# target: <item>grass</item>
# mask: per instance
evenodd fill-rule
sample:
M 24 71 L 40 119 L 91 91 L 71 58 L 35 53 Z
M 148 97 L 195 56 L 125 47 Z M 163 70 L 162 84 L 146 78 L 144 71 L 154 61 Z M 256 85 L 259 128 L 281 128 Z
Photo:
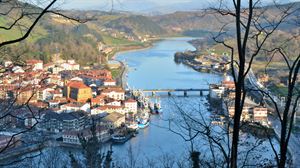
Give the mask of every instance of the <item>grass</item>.
M 120 76 L 122 72 L 121 68 L 117 68 L 119 69 L 112 69 L 110 70 L 114 79 L 115 79 L 119 77 L 120 77 Z
M 109 44 L 107 45 L 117 46 L 124 45 L 122 46 L 127 46 L 131 45 L 129 46 L 136 45 L 143 45 L 143 43 L 139 42 L 134 42 L 126 40 L 128 39 L 116 38 L 112 37 L 106 34 L 102 34 L 102 36 L 104 43 Z
M 4 41 L 13 40 L 22 37 L 26 31 L 21 31 L 16 27 L 9 30 L 0 29 L 0 41 Z M 48 35 L 47 34 L 47 30 L 46 30 L 40 26 L 37 25 L 33 30 L 29 37 L 26 40 L 29 42 L 33 43 L 44 36 Z M 9 22 L 5 19 L 6 18 L 0 17 L 0 25 L 3 26 L 9 26 Z M 26 26 L 27 27 L 33 23 L 30 20 L 25 18 L 21 22 L 21 24 Z

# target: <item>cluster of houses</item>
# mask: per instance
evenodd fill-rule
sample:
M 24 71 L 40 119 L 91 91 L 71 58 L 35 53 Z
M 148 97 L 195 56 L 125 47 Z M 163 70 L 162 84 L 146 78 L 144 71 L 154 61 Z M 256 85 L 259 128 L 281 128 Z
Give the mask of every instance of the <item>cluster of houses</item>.
M 197 71 L 204 72 L 225 72 L 230 69 L 230 64 L 228 64 L 228 61 L 226 55 L 219 55 L 212 53 L 209 55 L 200 55 L 199 57 L 199 52 L 197 51 L 186 51 L 184 52 L 177 52 L 174 57 L 175 62 L 180 63 L 182 63 L 191 67 L 195 70 Z
M 235 86 L 234 81 L 231 80 L 230 77 L 226 76 L 224 80 L 223 80 L 221 84 L 211 84 L 209 90 L 210 99 L 211 105 L 215 108 L 213 109 L 218 109 L 223 112 L 225 111 L 224 115 L 228 116 L 232 119 L 234 117 L 235 111 L 234 105 L 235 91 Z M 268 109 L 265 107 L 261 105 L 256 104 L 248 99 L 247 98 L 243 107 L 241 119 L 242 122 L 252 122 L 259 123 L 266 126 L 268 125 Z
M 0 126 L 11 127 L 15 128 L 22 127 L 34 127 L 40 130 L 60 133 L 64 139 L 64 142 L 78 144 L 79 140 L 74 135 L 82 134 L 89 138 L 89 128 L 95 124 L 97 128 L 96 131 L 101 131 L 96 134 L 101 136 L 104 141 L 109 135 L 109 130 L 115 129 L 120 127 L 125 123 L 127 115 L 133 115 L 137 113 L 138 109 L 137 101 L 126 96 L 124 89 L 117 86 L 116 82 L 112 77 L 111 72 L 105 69 L 85 70 L 80 69 L 80 66 L 73 60 L 66 60 L 53 63 L 45 64 L 40 60 L 27 60 L 24 66 L 17 66 L 9 61 L 5 62 L 1 67 L 4 71 L 2 74 L 0 82 L 0 98 L 3 102 L 1 106 L 1 116 L 3 116 L 0 121 Z M 11 115 L 6 116 L 7 112 L 4 111 L 5 105 L 9 106 L 13 101 L 13 107 L 9 108 Z

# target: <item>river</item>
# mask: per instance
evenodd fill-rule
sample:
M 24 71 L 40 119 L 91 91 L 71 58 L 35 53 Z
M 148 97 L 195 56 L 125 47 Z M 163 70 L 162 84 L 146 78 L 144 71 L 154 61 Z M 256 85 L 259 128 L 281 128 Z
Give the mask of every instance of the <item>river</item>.
M 171 89 L 204 88 L 208 88 L 209 83 L 220 83 L 222 77 L 218 75 L 206 73 L 200 73 L 182 64 L 175 64 L 173 57 L 176 51 L 195 50 L 195 48 L 187 42 L 192 38 L 168 38 L 154 44 L 154 46 L 150 48 L 141 50 L 121 52 L 116 55 L 116 59 L 125 63 L 129 68 L 127 79 L 128 85 L 129 88 L 140 89 Z M 128 149 L 132 148 L 135 155 L 141 157 L 159 157 L 163 154 L 171 154 L 175 157 L 179 157 L 189 149 L 189 144 L 184 141 L 180 136 L 168 130 L 168 119 L 173 115 L 176 110 L 171 105 L 179 101 L 185 105 L 190 104 L 182 102 L 195 102 L 192 104 L 197 105 L 202 102 L 203 110 L 207 109 L 204 107 L 205 97 L 200 97 L 198 92 L 197 96 L 184 98 L 184 97 L 169 98 L 165 97 L 160 98 L 163 111 L 162 115 L 158 116 L 152 116 L 150 126 L 144 130 L 140 130 L 138 136 L 125 143 L 124 145 L 115 146 L 115 151 L 119 152 L 120 156 L 125 156 Z M 177 93 L 182 95 L 184 93 Z
M 187 42 L 192 38 L 168 38 L 154 44 L 153 47 L 141 50 L 121 52 L 116 55 L 116 59 L 123 62 L 128 65 L 129 70 L 127 78 L 128 87 L 136 89 L 151 89 L 202 88 L 208 88 L 210 83 L 220 83 L 223 77 L 219 75 L 208 73 L 203 73 L 197 72 L 190 68 L 182 64 L 176 64 L 173 59 L 175 52 L 189 50 L 195 50 L 195 48 Z M 144 130 L 140 130 L 138 135 L 122 145 L 114 146 L 114 151 L 117 152 L 116 156 L 126 160 L 130 150 L 137 159 L 148 158 L 164 158 L 165 155 L 171 155 L 170 158 L 188 157 L 188 150 L 190 150 L 190 143 L 186 142 L 182 137 L 168 130 L 169 126 L 169 122 L 172 117 L 177 117 L 178 107 L 189 112 L 194 113 L 198 111 L 205 115 L 208 121 L 210 113 L 207 110 L 207 97 L 199 97 L 199 92 L 196 96 L 184 97 L 182 96 L 169 98 L 166 96 L 160 98 L 163 110 L 162 116 L 152 116 L 150 126 Z M 259 141 L 263 144 L 258 148 L 265 151 L 264 157 L 269 158 L 274 156 L 269 152 L 270 146 L 266 140 L 259 140 L 255 138 L 248 134 L 243 134 L 242 139 L 254 142 Z M 205 153 L 207 149 L 200 137 L 197 142 L 195 145 L 198 150 Z M 172 129 L 178 130 L 182 134 L 186 133 L 175 126 L 171 124 Z

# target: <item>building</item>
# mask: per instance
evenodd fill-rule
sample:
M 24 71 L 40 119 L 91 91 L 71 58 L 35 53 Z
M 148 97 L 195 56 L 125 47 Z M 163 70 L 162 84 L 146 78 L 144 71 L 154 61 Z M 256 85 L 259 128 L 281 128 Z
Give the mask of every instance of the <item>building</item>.
M 268 112 L 267 108 L 263 107 L 252 107 L 248 105 L 244 105 L 241 118 L 241 121 L 247 121 L 261 123 L 263 125 L 267 125 L 268 123 Z M 235 113 L 234 106 L 230 106 L 228 109 L 229 115 L 232 119 L 233 118 Z
M 91 88 L 87 86 L 81 81 L 70 81 L 64 88 L 64 96 L 66 96 L 68 98 L 74 99 L 75 101 L 80 102 L 86 102 L 92 98 L 92 92 Z
M 33 86 L 28 86 L 26 87 L 18 89 L 20 90 L 13 91 L 14 93 L 14 97 L 16 98 L 16 102 L 19 104 L 23 104 L 29 102 L 37 102 L 37 93 L 34 89 Z
M 125 125 L 125 115 L 115 112 L 111 112 L 113 113 L 108 113 L 107 115 L 102 118 L 101 119 L 101 125 L 106 127 L 110 129 L 113 129 L 121 127 L 124 123 Z
M 40 130 L 41 129 L 46 131 L 55 132 L 61 132 L 73 130 L 81 130 L 85 127 L 87 119 L 86 113 L 81 111 L 68 113 L 56 113 L 52 111 L 48 111 L 42 116 L 42 120 L 38 126 Z
M 91 99 L 91 105 L 94 106 L 98 106 L 96 105 L 101 106 L 105 105 L 105 96 L 101 95 L 96 96 L 98 97 L 92 98 Z
M 33 60 L 28 60 L 26 61 L 26 65 L 30 67 L 30 69 L 31 67 L 33 71 L 43 70 L 43 61 L 39 60 L 31 59 Z
M 90 128 L 88 128 L 78 131 L 65 131 L 63 134 L 63 142 L 68 144 L 72 144 L 79 145 L 81 144 L 78 136 L 80 136 L 87 140 L 88 139 L 92 137 L 92 132 Z M 97 126 L 95 132 L 96 130 L 96 135 L 98 139 L 100 142 L 104 142 L 108 141 L 111 137 L 109 131 L 106 127 Z
M 210 85 L 209 86 L 209 97 L 213 99 L 221 99 L 224 93 L 225 89 L 226 88 L 220 85 L 212 84 Z
M 102 113 L 112 113 L 116 112 L 122 114 L 126 113 L 126 112 L 123 106 L 116 106 L 105 105 L 91 109 L 91 115 L 96 115 Z
M 258 122 L 264 125 L 266 125 L 268 122 L 268 109 L 264 107 L 257 107 L 253 108 L 253 120 L 256 122 Z
M 60 106 L 60 110 L 63 112 L 70 113 L 70 112 L 81 111 L 90 112 L 90 103 L 73 103 L 75 102 L 72 103 L 64 104 Z
M 132 99 L 129 99 L 125 101 L 124 104 L 125 108 L 128 112 L 137 113 L 138 105 L 137 106 L 137 101 Z
M 113 79 L 105 79 L 103 83 L 104 86 L 116 86 L 116 81 Z
M 107 89 L 103 89 L 101 92 L 101 94 L 106 96 L 110 98 L 112 98 L 116 100 L 125 100 L 125 91 L 121 88 L 105 88 Z
M 239 120 L 244 121 L 251 121 L 253 112 L 253 108 L 249 106 L 245 105 L 244 106 L 242 112 L 241 119 Z M 233 118 L 235 114 L 235 110 L 234 106 L 229 106 L 228 109 L 229 115 L 232 119 Z

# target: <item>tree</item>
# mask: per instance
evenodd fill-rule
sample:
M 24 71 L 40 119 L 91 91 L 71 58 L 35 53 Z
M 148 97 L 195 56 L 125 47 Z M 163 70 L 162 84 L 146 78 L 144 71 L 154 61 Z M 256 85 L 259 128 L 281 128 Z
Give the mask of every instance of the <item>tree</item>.
M 235 45 L 231 45 L 222 39 L 219 38 L 224 35 L 224 28 L 229 24 L 225 24 L 220 31 L 220 33 L 214 38 L 217 43 L 221 43 L 230 50 L 231 54 L 230 61 L 231 69 L 231 73 L 234 79 L 235 87 L 235 95 L 234 106 L 235 112 L 233 120 L 233 128 L 231 148 L 230 165 L 233 168 L 237 167 L 238 159 L 239 135 L 241 126 L 241 122 L 240 122 L 246 96 L 251 91 L 251 87 L 247 86 L 247 82 L 246 80 L 250 71 L 255 57 L 260 54 L 260 53 L 271 36 L 285 20 L 289 16 L 294 12 L 293 3 L 285 6 L 275 6 L 280 11 L 276 18 L 266 16 L 266 10 L 261 7 L 261 0 L 250 0 L 246 2 L 239 0 L 232 1 L 233 11 L 228 5 L 221 1 L 218 8 L 213 8 L 213 10 L 223 16 L 230 16 L 234 18 L 235 40 Z M 246 3 L 245 7 L 242 3 Z

